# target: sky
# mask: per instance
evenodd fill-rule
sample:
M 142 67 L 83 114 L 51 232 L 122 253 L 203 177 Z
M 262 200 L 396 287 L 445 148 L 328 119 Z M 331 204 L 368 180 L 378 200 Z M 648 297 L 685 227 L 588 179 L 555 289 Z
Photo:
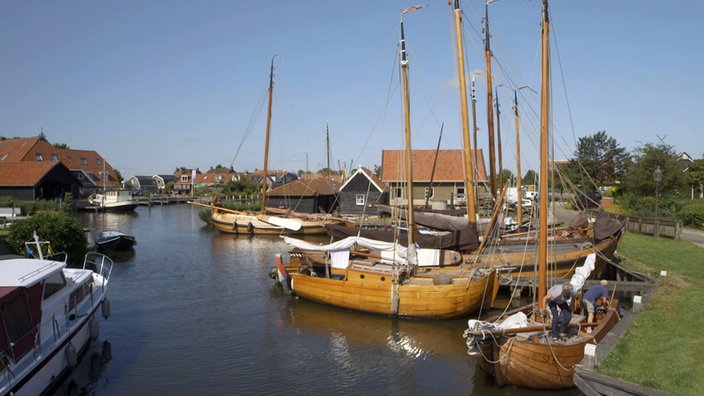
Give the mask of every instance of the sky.
M 274 58 L 274 83 L 268 169 L 316 170 L 329 166 L 334 169 L 381 166 L 381 151 L 403 149 L 403 123 L 398 61 L 400 9 L 415 5 L 429 6 L 403 15 L 409 66 L 412 144 L 414 149 L 436 149 L 461 149 L 462 140 L 455 40 L 450 8 L 446 0 L 270 1 L 92 1 L 0 1 L 0 137 L 30 137 L 43 132 L 51 143 L 63 143 L 74 149 L 95 150 L 126 178 L 136 175 L 170 174 L 180 166 L 205 170 L 216 165 L 233 166 L 237 172 L 263 168 L 270 64 Z M 704 156 L 704 112 L 699 108 L 704 85 L 702 44 L 704 3 L 697 1 L 623 0 L 553 0 L 550 5 L 551 23 L 552 89 L 555 159 L 572 158 L 578 139 L 603 131 L 629 151 L 648 143 L 666 143 L 698 160 Z M 515 88 L 518 92 L 522 172 L 537 168 L 538 93 L 540 85 L 540 0 L 499 0 L 489 4 L 493 84 L 499 96 L 502 167 L 516 170 L 516 141 L 512 102 Z M 487 151 L 486 78 L 483 45 L 484 1 L 462 1 L 466 76 L 476 79 L 478 147 Z

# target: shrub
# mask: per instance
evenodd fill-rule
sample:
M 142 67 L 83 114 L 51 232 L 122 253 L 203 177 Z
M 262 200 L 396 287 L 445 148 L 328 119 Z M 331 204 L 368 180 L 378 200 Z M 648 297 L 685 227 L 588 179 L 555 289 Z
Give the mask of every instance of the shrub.
M 32 239 L 35 231 L 40 238 L 49 241 L 54 252 L 65 252 L 68 256 L 68 262 L 75 266 L 82 265 L 83 259 L 87 251 L 87 246 L 84 228 L 78 220 L 63 212 L 40 212 L 27 219 L 14 221 L 10 228 L 6 240 L 8 247 L 20 255 L 28 255 L 24 243 Z
M 696 227 L 697 228 L 704 229 L 704 200 L 695 200 L 690 204 L 683 206 L 677 214 L 678 219 L 682 222 L 684 226 Z

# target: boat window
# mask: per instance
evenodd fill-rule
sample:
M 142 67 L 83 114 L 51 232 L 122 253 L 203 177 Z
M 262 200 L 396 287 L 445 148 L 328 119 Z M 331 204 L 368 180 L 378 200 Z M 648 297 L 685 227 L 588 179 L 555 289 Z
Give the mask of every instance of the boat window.
M 44 282 L 44 291 L 43 298 L 46 299 L 48 298 L 64 287 L 66 283 L 65 278 L 63 272 L 57 272 L 46 278 Z
M 24 293 L 18 293 L 12 300 L 2 305 L 1 309 L 3 321 L 6 329 L 6 333 L 11 344 L 16 344 L 24 336 L 30 333 L 32 327 L 26 300 L 26 297 Z
M 365 194 L 356 194 L 356 205 L 360 206 L 365 204 Z
M 81 301 L 85 298 L 85 296 L 90 294 L 90 290 L 93 284 L 93 280 L 91 277 L 89 280 L 83 283 L 81 287 L 78 288 L 71 293 L 69 304 L 69 310 L 73 309 L 75 306 L 79 305 Z

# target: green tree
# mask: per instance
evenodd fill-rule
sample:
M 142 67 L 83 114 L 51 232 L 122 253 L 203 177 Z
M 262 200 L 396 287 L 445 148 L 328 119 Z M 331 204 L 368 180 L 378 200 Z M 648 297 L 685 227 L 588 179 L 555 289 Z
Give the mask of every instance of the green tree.
M 70 148 L 67 144 L 63 143 L 55 143 L 54 142 L 53 147 L 60 149 L 70 149 Z
M 691 187 L 694 192 L 695 198 L 700 192 L 701 194 L 704 187 L 704 159 L 699 159 L 701 160 L 696 160 L 688 166 L 688 170 L 686 178 L 687 184 Z
M 635 149 L 632 161 L 629 166 L 627 171 L 622 180 L 624 192 L 635 196 L 644 197 L 654 196 L 656 188 L 656 182 L 654 178 L 654 172 L 659 167 L 663 174 L 658 186 L 661 197 L 681 197 L 688 189 L 687 181 L 683 167 L 678 161 L 679 156 L 671 145 L 662 142 L 657 144 L 648 143 Z
M 84 228 L 78 220 L 63 212 L 54 211 L 52 212 L 40 212 L 27 219 L 14 222 L 10 228 L 6 240 L 8 247 L 18 254 L 27 254 L 25 242 L 32 240 L 35 231 L 40 238 L 49 241 L 54 252 L 65 252 L 68 256 L 68 262 L 75 266 L 80 266 L 87 251 L 87 246 Z
M 511 170 L 509 169 L 503 169 L 502 172 L 502 178 L 505 184 L 506 183 L 510 183 L 515 184 L 515 176 Z
M 591 189 L 614 184 L 622 178 L 629 163 L 629 156 L 624 148 L 619 146 L 615 139 L 607 135 L 605 131 L 600 131 L 593 135 L 580 138 L 574 153 L 575 158 L 570 161 L 571 168 L 568 176 L 575 185 L 583 190 Z
M 536 172 L 533 170 L 528 170 L 525 174 L 522 179 L 522 185 L 525 186 L 532 185 L 536 185 L 538 180 L 538 176 Z

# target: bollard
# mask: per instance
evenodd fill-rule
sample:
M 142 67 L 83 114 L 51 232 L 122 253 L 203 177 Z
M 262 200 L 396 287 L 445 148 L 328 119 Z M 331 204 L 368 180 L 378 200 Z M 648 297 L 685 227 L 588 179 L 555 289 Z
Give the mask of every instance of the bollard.
M 596 363 L 596 352 L 597 344 L 587 343 L 584 347 L 584 357 L 582 363 L 581 363 L 583 367 L 590 370 L 594 370 Z
M 642 312 L 642 296 L 636 294 L 633 298 L 633 303 L 632 312 L 634 313 L 638 313 Z
M 664 271 L 664 270 L 660 272 L 660 276 L 662 277 L 666 277 L 667 275 L 667 271 Z

